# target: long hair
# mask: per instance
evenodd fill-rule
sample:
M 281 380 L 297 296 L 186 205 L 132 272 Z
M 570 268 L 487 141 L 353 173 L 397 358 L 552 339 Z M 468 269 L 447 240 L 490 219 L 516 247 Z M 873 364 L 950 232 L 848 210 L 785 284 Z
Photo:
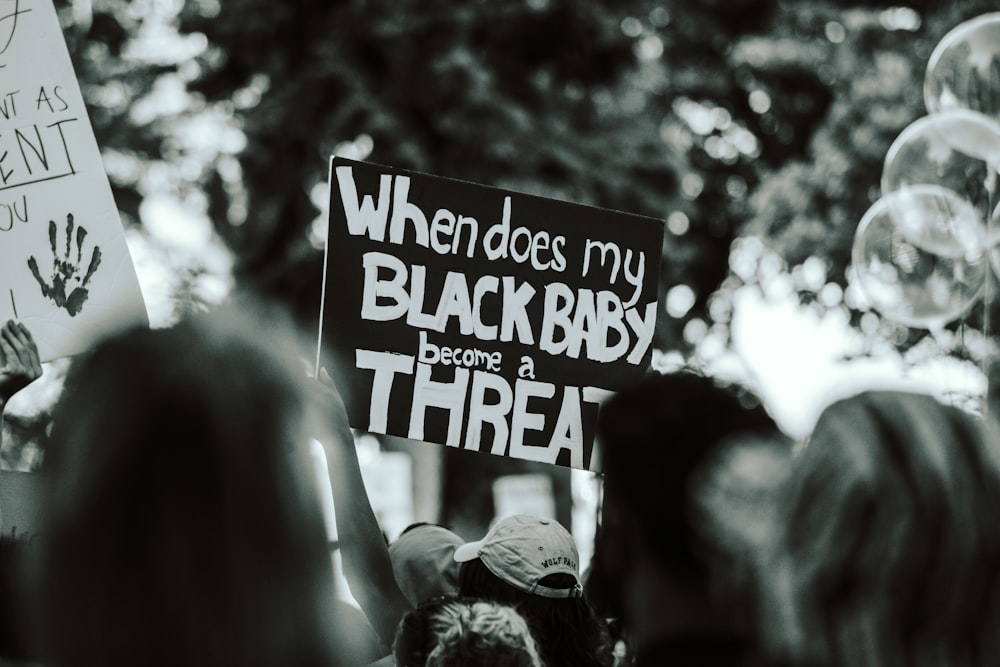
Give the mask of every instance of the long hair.
M 227 310 L 222 314 L 185 321 L 170 329 L 129 331 L 106 341 L 74 364 L 54 414 L 52 440 L 44 466 L 51 483 L 38 574 L 44 663 L 56 667 L 71 665 L 328 665 L 337 663 L 335 591 L 323 520 L 307 458 L 303 427 L 303 386 L 295 353 L 284 331 L 265 326 L 260 318 Z
M 512 605 L 524 617 L 537 641 L 542 660 L 550 667 L 559 667 L 564 665 L 591 666 L 606 666 L 612 663 L 610 635 L 606 624 L 597 617 L 584 597 L 556 599 L 527 594 L 499 579 L 478 558 L 462 563 L 459 573 L 459 594 Z M 577 583 L 570 575 L 552 574 L 543 578 L 539 583 L 550 588 L 570 588 Z
M 927 396 L 893 392 L 869 392 L 834 404 L 823 413 L 802 453 L 796 458 L 778 507 L 783 508 L 769 589 L 776 594 L 773 608 L 782 616 L 768 625 L 781 631 L 772 638 L 780 651 L 795 662 L 824 666 L 879 667 L 895 665 L 996 665 L 1000 660 L 1000 534 L 995 519 L 1000 500 L 1000 441 L 994 426 Z

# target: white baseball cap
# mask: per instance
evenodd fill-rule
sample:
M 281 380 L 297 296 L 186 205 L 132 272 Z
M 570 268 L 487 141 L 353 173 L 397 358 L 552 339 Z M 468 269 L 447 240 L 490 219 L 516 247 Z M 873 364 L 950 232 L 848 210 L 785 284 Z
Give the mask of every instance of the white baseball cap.
M 466 543 L 455 549 L 454 560 L 460 563 L 479 558 L 488 569 L 501 580 L 526 593 L 549 598 L 567 598 L 582 596 L 582 586 L 580 582 L 578 549 L 570 533 L 558 522 L 526 515 L 513 515 L 497 522 L 482 540 Z M 572 576 L 575 583 L 571 588 L 552 588 L 538 583 L 545 577 L 552 574 L 566 574 Z

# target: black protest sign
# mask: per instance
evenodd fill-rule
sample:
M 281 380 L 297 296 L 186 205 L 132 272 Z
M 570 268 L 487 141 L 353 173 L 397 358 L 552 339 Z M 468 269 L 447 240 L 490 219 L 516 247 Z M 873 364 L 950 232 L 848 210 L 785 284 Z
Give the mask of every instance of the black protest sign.
M 336 157 L 331 161 L 329 226 L 320 346 L 330 353 L 343 387 L 351 424 L 355 428 L 507 456 L 586 469 L 591 465 L 594 425 L 600 400 L 639 377 L 648 368 L 657 309 L 657 294 L 663 227 L 658 220 Z

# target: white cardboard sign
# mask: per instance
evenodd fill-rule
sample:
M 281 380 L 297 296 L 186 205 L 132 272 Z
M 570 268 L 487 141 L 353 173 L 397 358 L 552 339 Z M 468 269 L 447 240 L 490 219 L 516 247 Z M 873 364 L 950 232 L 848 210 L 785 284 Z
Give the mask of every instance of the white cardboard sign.
M 0 322 L 18 318 L 33 333 L 43 361 L 79 353 L 108 332 L 135 324 L 148 324 L 147 314 L 124 235 L 122 225 L 52 0 L 0 0 Z

